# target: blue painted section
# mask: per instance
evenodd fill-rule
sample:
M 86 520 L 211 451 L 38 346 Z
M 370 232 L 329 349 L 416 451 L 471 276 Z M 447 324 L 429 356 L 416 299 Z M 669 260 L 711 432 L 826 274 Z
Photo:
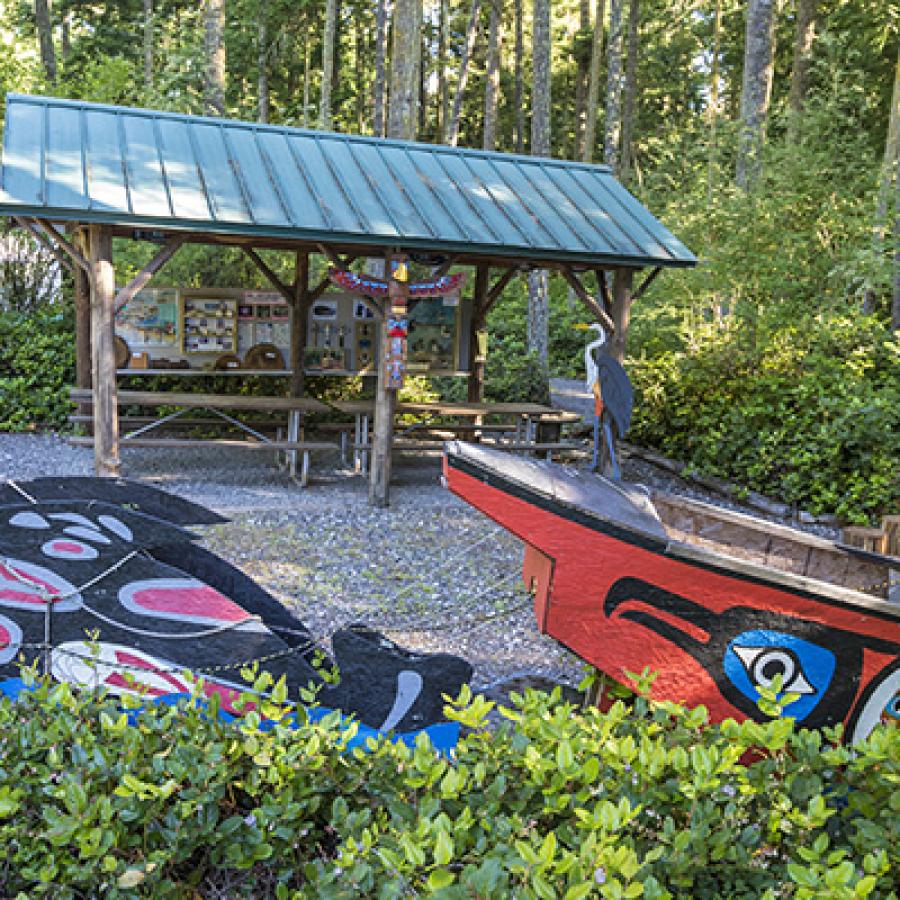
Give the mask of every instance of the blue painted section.
M 0 182 L 0 215 L 42 216 L 53 220 L 103 223 L 141 229 L 180 230 L 313 242 L 334 241 L 364 247 L 399 247 L 548 262 L 567 261 L 586 265 L 693 266 L 697 259 L 615 179 L 607 166 L 324 132 L 43 97 L 8 94 Z
M 440 723 L 412 732 L 388 734 L 356 722 L 356 733 L 347 743 L 347 750 L 360 749 L 367 750 L 367 740 L 389 737 L 393 742 L 399 742 L 413 748 L 419 736 L 423 734 L 427 736 L 434 750 L 446 756 L 450 755 L 459 740 L 460 728 L 458 723 L 450 722 Z M 25 691 L 32 690 L 19 678 L 0 681 L 0 695 L 16 699 Z M 191 695 L 182 693 L 174 693 L 155 698 L 154 703 L 169 706 L 191 701 Z M 307 719 L 315 724 L 336 711 L 325 707 L 306 708 Z M 128 710 L 129 724 L 136 725 L 143 708 Z M 218 715 L 221 720 L 227 722 L 241 721 L 238 717 L 220 710 Z M 259 730 L 266 732 L 273 730 L 277 723 L 270 720 L 262 720 Z M 342 715 L 341 729 L 351 728 L 351 719 Z M 295 717 L 288 717 L 287 724 L 293 729 L 299 728 Z M 199 701 L 204 709 L 208 705 L 206 701 Z
M 740 691 L 754 703 L 760 699 L 756 684 L 767 684 L 776 672 L 782 675 L 784 692 L 801 694 L 797 700 L 784 707 L 784 713 L 801 722 L 813 711 L 827 691 L 835 674 L 836 664 L 835 656 L 830 650 L 791 634 L 763 629 L 746 631 L 733 639 L 726 650 L 723 665 L 725 674 Z

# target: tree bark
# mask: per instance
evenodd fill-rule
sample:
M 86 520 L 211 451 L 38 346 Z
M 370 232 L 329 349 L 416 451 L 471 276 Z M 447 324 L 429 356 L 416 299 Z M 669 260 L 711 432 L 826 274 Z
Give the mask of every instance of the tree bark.
M 452 146 L 457 146 L 462 109 L 469 71 L 469 64 L 477 37 L 481 0 L 472 0 L 471 12 L 466 34 L 466 39 L 463 45 L 458 78 L 448 136 L 448 143 Z
M 289 364 L 291 371 L 289 390 L 292 397 L 303 397 L 305 385 L 304 354 L 307 342 L 307 332 L 309 308 L 309 254 L 305 251 L 297 251 L 295 258 L 294 300 L 291 312 L 290 335 L 290 360 Z
M 497 115 L 500 85 L 502 26 L 502 0 L 491 0 L 487 55 L 483 148 L 487 150 L 496 150 Z
M 720 0 L 715 0 L 713 32 L 713 41 L 710 82 L 708 114 L 709 124 L 709 145 L 707 165 L 707 192 L 708 200 L 712 202 L 714 187 L 717 158 L 717 129 L 719 109 L 719 94 L 722 8 Z
M 533 74 L 532 97 L 531 154 L 538 156 L 549 156 L 551 151 L 550 113 L 551 101 L 551 15 L 550 0 L 534 0 L 533 11 Z M 549 276 L 546 270 L 531 270 L 528 279 L 529 307 L 528 320 L 528 348 L 546 365 L 549 358 Z
M 585 128 L 582 157 L 583 161 L 590 163 L 593 159 L 594 148 L 596 141 L 596 130 L 599 101 L 599 91 L 601 64 L 603 53 L 603 44 L 605 9 L 605 0 L 597 0 L 591 55 L 589 82 L 585 116 Z
M 48 80 L 51 84 L 55 84 L 57 77 L 57 60 L 53 40 L 49 0 L 35 0 L 35 20 L 38 36 L 41 59 Z
M 621 268 L 615 270 L 613 279 L 611 316 L 616 329 L 609 342 L 609 354 L 620 363 L 624 363 L 630 320 L 630 315 L 632 300 L 632 292 L 633 270 Z
M 384 137 L 386 124 L 385 66 L 387 39 L 387 27 L 388 17 L 387 0 L 377 0 L 376 10 L 374 99 L 373 112 L 373 130 L 376 137 Z
M 205 90 L 205 104 L 209 112 L 220 115 L 225 114 L 225 62 L 226 64 L 224 37 L 225 19 L 225 0 L 205 0 L 204 11 L 206 67 Z
M 588 42 L 590 33 L 590 0 L 579 0 L 579 10 L 578 31 L 575 38 L 575 59 L 576 65 L 575 98 L 575 157 L 581 157 L 583 153 L 585 117 L 588 91 L 588 85 L 590 66 L 590 51 Z
M 143 25 L 143 40 L 144 74 L 145 81 L 148 88 L 152 87 L 154 63 L 154 19 L 153 0 L 143 0 L 143 12 L 144 16 Z
M 612 168 L 614 173 L 618 172 L 621 121 L 623 34 L 622 8 L 623 0 L 610 0 L 610 27 L 607 51 L 608 69 L 603 161 Z
M 633 156 L 634 119 L 637 90 L 637 62 L 639 42 L 639 0 L 629 0 L 629 25 L 624 94 L 624 106 L 622 118 L 620 178 L 624 181 L 629 180 Z
M 523 14 L 523 0 L 514 0 L 514 25 L 515 29 L 514 94 L 515 120 L 515 145 L 517 153 L 523 153 L 525 141 L 524 65 L 524 37 Z
M 415 140 L 419 121 L 422 8 L 422 0 L 396 0 L 394 8 L 394 19 L 391 61 L 390 106 L 388 121 L 388 136 L 406 140 Z
M 323 130 L 332 130 L 332 102 L 331 98 L 334 73 L 334 58 L 337 12 L 337 0 L 326 0 L 325 16 L 323 36 L 323 63 L 320 94 L 319 128 Z
M 884 253 L 888 230 L 888 212 L 893 184 L 895 193 L 900 177 L 898 158 L 900 151 L 900 49 L 898 49 L 894 83 L 889 114 L 888 129 L 877 194 L 873 233 L 873 246 L 876 254 Z M 874 313 L 876 302 L 875 292 L 870 287 L 864 294 L 863 310 L 867 313 Z M 892 322 L 896 313 L 896 286 L 892 302 Z
M 73 270 L 76 348 L 76 387 L 90 389 L 92 385 L 91 296 L 90 283 L 87 274 L 81 266 L 76 265 Z M 90 249 L 83 233 L 80 229 L 73 237 L 73 243 L 85 258 L 90 258 Z M 79 407 L 79 414 L 90 414 L 91 408 L 86 404 Z
M 761 161 L 760 157 L 763 144 L 772 87 L 774 64 L 774 25 L 773 0 L 749 0 L 747 12 L 743 79 L 742 85 L 739 142 L 736 166 L 736 184 L 745 191 L 752 187 L 760 175 Z
M 268 39 L 267 6 L 265 2 L 260 2 L 257 11 L 257 54 L 258 76 L 258 122 L 268 123 L 270 106 L 269 93 L 268 68 Z
M 472 402 L 484 402 L 484 396 L 487 340 L 485 302 L 489 287 L 489 275 L 490 269 L 488 265 L 479 265 L 476 269 L 476 275 L 473 289 L 472 310 L 469 338 L 469 366 L 470 370 L 467 389 L 467 401 Z
M 801 114 L 808 89 L 813 45 L 815 37 L 817 8 L 817 0 L 797 0 L 795 40 L 789 98 L 789 104 L 792 114 L 792 120 Z M 792 121 L 792 130 L 796 130 L 796 123 Z
M 450 15 L 449 0 L 440 0 L 439 12 L 440 16 L 439 29 L 439 58 L 438 62 L 439 86 L 438 143 L 445 143 L 447 139 L 448 124 L 450 109 L 450 95 L 449 86 L 450 70 L 448 62 L 450 23 Z

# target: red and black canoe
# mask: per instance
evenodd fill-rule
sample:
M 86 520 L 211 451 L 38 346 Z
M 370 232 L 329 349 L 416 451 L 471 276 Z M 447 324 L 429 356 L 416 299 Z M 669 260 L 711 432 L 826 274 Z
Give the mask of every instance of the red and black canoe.
M 757 686 L 767 686 L 780 674 L 784 689 L 799 697 L 784 710 L 806 728 L 844 723 L 848 740 L 862 740 L 877 723 L 900 716 L 900 604 L 887 600 L 892 567 L 900 570 L 900 560 L 849 548 L 817 536 L 732 511 L 545 462 L 518 457 L 481 445 L 451 442 L 445 446 L 444 472 L 448 488 L 526 542 L 523 577 L 534 594 L 538 628 L 614 679 L 628 685 L 627 672 L 640 672 L 648 666 L 657 673 L 651 692 L 654 698 L 707 707 L 714 722 L 730 717 L 763 720 Z

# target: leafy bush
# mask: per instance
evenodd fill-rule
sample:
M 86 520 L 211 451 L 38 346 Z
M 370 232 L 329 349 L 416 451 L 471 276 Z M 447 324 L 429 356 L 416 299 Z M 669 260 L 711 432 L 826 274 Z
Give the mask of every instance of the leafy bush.
M 638 391 L 632 432 L 635 438 L 710 473 L 736 479 L 743 484 L 816 512 L 834 512 L 847 520 L 861 522 L 894 506 L 900 493 L 900 345 L 873 320 L 830 317 L 824 320 L 804 320 L 770 334 L 725 331 L 705 336 L 689 349 L 634 361 L 629 369 Z
M 339 898 L 415 896 L 434 893 L 445 898 L 484 897 L 897 897 L 892 876 L 900 862 L 900 729 L 880 728 L 852 750 L 834 743 L 835 735 L 795 730 L 791 720 L 707 726 L 704 713 L 636 700 L 631 710 L 618 700 L 608 712 L 577 710 L 553 696 L 529 691 L 504 712 L 513 727 L 491 733 L 480 726 L 491 703 L 464 695 L 448 712 L 473 729 L 460 743 L 454 761 L 439 757 L 423 741 L 414 750 L 385 742 L 348 753 L 335 717 L 261 734 L 255 711 L 240 724 L 226 724 L 195 707 L 155 708 L 142 714 L 134 727 L 111 699 L 73 695 L 65 685 L 43 686 L 16 702 L 0 701 L 0 841 L 6 852 L 0 873 L 2 896 L 293 896 Z M 261 711 L 277 718 L 289 710 L 272 703 Z M 757 751 L 751 764 L 741 762 L 751 747 Z
M 75 350 L 74 323 L 71 313 L 49 304 L 28 315 L 12 312 L 0 313 L 0 430 L 23 431 L 39 426 L 54 428 L 63 427 L 71 409 L 66 390 L 75 380 Z

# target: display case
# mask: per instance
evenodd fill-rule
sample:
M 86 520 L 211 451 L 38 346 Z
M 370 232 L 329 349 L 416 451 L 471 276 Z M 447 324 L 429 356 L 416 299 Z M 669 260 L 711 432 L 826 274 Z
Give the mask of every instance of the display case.
M 232 299 L 193 296 L 182 298 L 182 346 L 185 354 L 212 354 L 233 353 L 237 351 L 237 300 Z
M 458 305 L 450 296 L 419 299 L 411 308 L 409 315 L 408 350 L 408 370 L 412 372 L 435 372 L 456 370 L 458 363 Z

